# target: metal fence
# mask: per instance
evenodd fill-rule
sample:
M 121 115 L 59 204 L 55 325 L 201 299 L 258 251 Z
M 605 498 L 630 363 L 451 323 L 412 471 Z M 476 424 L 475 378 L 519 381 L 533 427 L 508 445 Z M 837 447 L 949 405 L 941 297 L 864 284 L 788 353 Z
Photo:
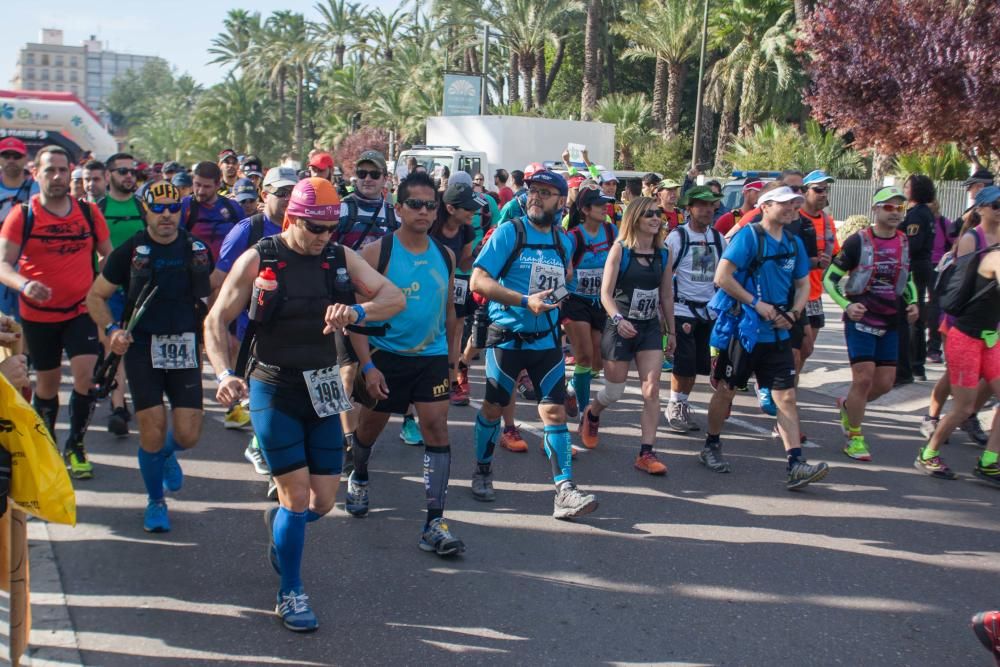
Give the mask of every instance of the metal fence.
M 830 205 L 827 210 L 836 221 L 844 221 L 851 215 L 858 214 L 868 216 L 870 212 L 872 195 L 881 185 L 871 180 L 838 180 L 832 187 L 830 195 Z M 960 181 L 941 181 L 936 183 L 937 195 L 941 214 L 952 221 L 968 207 L 966 191 Z

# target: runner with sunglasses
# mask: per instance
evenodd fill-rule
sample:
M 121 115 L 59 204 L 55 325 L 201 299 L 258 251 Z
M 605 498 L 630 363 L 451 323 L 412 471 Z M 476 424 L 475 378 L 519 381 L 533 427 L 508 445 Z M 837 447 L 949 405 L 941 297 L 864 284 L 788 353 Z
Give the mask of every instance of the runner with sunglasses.
M 652 199 L 641 197 L 632 201 L 625 213 L 619 237 L 608 253 L 601 285 L 601 302 L 609 316 L 602 335 L 601 351 L 604 358 L 605 386 L 585 409 L 580 426 L 581 440 L 588 449 L 597 447 L 600 414 L 623 396 L 630 366 L 634 361 L 641 383 L 643 402 L 640 448 L 633 467 L 651 475 L 664 475 L 668 469 L 656 456 L 654 449 L 659 411 L 659 384 L 664 352 L 662 338 L 667 335 L 667 353 L 673 352 L 674 310 L 670 253 L 665 249 L 666 227 L 660 216 L 661 210 Z
M 996 397 L 1000 397 L 1000 302 L 1000 215 L 1000 187 L 990 186 L 979 191 L 973 202 L 980 219 L 979 226 L 960 237 L 956 257 L 979 253 L 979 259 L 970 299 L 947 332 L 945 351 L 953 399 L 950 411 L 942 417 L 933 433 L 914 461 L 914 467 L 932 476 L 945 479 L 958 478 L 939 456 L 941 445 L 947 442 L 948 438 L 971 414 L 975 416 L 978 388 L 981 380 L 988 384 Z M 979 479 L 1000 488 L 1000 407 L 994 411 L 993 426 L 985 449 L 972 473 Z
M 264 210 L 239 222 L 227 235 L 222 244 L 221 252 L 211 277 L 213 291 L 218 290 L 238 259 L 249 247 L 253 247 L 262 238 L 281 233 L 281 226 L 291 193 L 299 179 L 292 168 L 276 167 L 269 170 L 264 178 L 262 193 L 264 200 Z M 269 475 L 269 470 L 254 434 L 243 455 L 259 475 Z M 237 341 L 242 341 L 249 321 L 248 314 L 244 309 L 237 320 L 235 332 Z M 275 483 L 271 479 L 267 495 L 272 500 L 277 499 Z
M 843 453 L 854 460 L 871 461 L 870 449 L 861 429 L 866 405 L 891 390 L 895 380 L 899 334 L 904 310 L 907 321 L 912 322 L 917 317 L 916 292 L 909 271 L 909 245 L 906 236 L 899 228 L 905 209 L 905 195 L 895 187 L 885 187 L 876 192 L 872 201 L 873 225 L 850 236 L 824 275 L 823 283 L 827 292 L 844 310 L 844 334 L 853 377 L 847 396 L 837 400 L 841 426 L 847 439 Z M 841 281 L 846 275 L 847 279 L 842 289 Z
M 306 178 L 295 185 L 284 218 L 283 231 L 278 236 L 264 238 L 237 259 L 222 286 L 205 323 L 206 350 L 219 382 L 217 400 L 225 405 L 249 396 L 253 425 L 266 460 L 277 484 L 280 507 L 265 512 L 271 564 L 282 577 L 275 609 L 287 629 L 298 632 L 313 631 L 319 626 L 302 586 L 301 565 L 307 523 L 317 520 L 333 508 L 343 462 L 343 433 L 338 413 L 351 408 L 337 368 L 337 352 L 328 335 L 367 318 L 387 320 L 405 306 L 403 294 L 354 252 L 329 243 L 338 223 L 340 202 L 333 185 L 324 179 Z M 246 372 L 250 381 L 236 374 L 229 342 L 229 327 L 253 296 L 261 306 L 253 308 L 254 330 Z M 348 306 L 356 292 L 366 302 Z
M 163 491 L 179 492 L 184 476 L 175 454 L 194 447 L 200 436 L 203 418 L 201 368 L 202 321 L 206 310 L 201 300 L 210 294 L 211 253 L 205 245 L 178 227 L 181 215 L 180 192 L 172 185 L 161 181 L 144 190 L 144 205 L 149 225 L 113 250 L 86 298 L 90 316 L 103 333 L 109 351 L 122 356 L 135 407 L 139 430 L 138 464 L 148 498 L 143 523 L 145 532 L 168 532 L 171 528 Z M 153 286 L 157 290 L 130 333 L 124 329 L 122 315 L 112 313 L 110 299 L 121 289 L 128 295 L 125 315 L 131 319 L 144 296 Z M 164 395 L 170 402 L 172 419 L 168 426 Z

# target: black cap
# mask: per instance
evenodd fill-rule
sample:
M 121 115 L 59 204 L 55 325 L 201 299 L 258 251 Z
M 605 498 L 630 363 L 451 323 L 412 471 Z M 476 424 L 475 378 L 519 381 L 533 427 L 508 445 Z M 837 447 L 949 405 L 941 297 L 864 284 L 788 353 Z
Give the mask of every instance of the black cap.
M 970 177 L 963 182 L 963 187 L 968 188 L 975 184 L 994 185 L 994 174 L 987 169 L 981 168 L 975 171 Z
M 585 188 L 579 192 L 577 200 L 578 207 L 589 207 L 595 204 L 609 204 L 615 202 L 614 198 L 604 194 L 602 190 L 595 188 Z
M 488 203 L 480 196 L 468 185 L 464 183 L 456 183 L 450 185 L 445 192 L 443 198 L 444 203 L 467 210 L 474 211 L 478 211 Z

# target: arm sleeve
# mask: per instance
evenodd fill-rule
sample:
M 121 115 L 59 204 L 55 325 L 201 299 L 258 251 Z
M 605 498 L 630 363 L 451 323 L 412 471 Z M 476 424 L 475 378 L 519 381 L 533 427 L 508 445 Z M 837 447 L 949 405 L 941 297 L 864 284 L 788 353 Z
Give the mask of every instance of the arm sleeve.
M 831 263 L 828 267 L 823 276 L 823 286 L 828 295 L 843 309 L 846 309 L 850 302 L 840 290 L 839 281 L 847 273 L 835 263 Z
M 586 166 L 590 175 L 594 180 L 598 180 L 600 176 L 600 171 L 597 166 L 591 163 Z
M 904 302 L 908 305 L 918 303 L 918 293 L 911 273 L 908 278 L 907 284 L 904 290 L 903 297 Z

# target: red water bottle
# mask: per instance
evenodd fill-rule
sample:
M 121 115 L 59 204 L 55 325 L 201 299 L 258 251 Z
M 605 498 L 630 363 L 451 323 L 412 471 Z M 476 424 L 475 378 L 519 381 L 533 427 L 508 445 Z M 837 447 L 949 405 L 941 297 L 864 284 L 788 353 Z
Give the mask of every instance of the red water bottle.
M 265 267 L 254 280 L 254 285 L 249 312 L 250 319 L 257 322 L 266 322 L 269 318 L 277 298 L 278 284 L 276 275 L 270 267 Z

